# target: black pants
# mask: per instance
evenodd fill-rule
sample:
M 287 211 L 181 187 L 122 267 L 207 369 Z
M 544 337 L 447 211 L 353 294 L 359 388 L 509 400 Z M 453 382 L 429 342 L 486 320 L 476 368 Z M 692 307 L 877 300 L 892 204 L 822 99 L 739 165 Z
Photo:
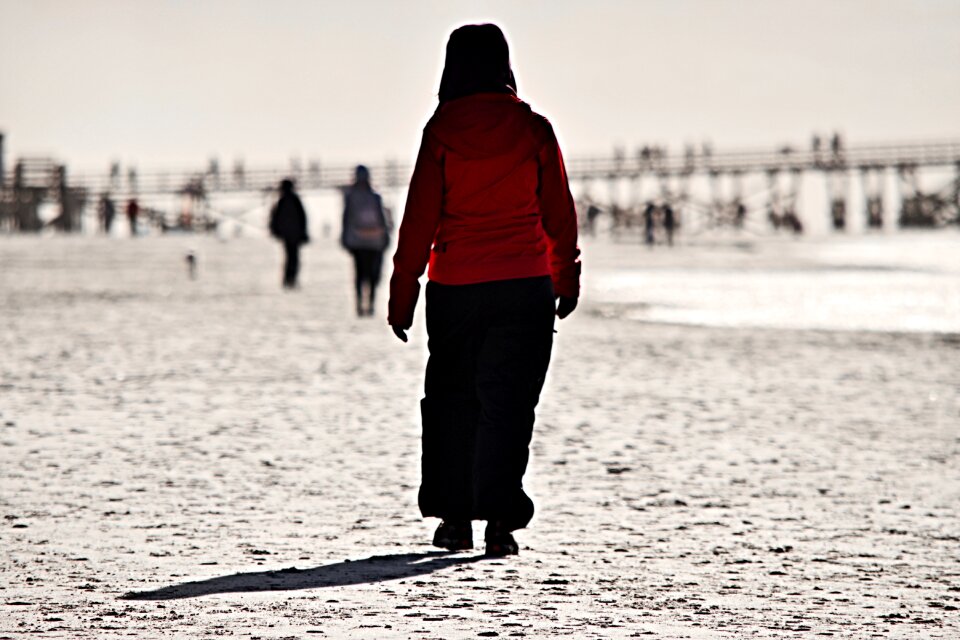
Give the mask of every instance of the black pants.
M 534 415 L 550 359 L 555 309 L 552 282 L 547 276 L 459 286 L 428 283 L 426 291 L 429 358 L 427 366 L 424 398 L 421 404 L 423 427 L 422 482 L 419 494 L 421 514 L 451 520 L 500 520 L 511 530 L 525 527 L 533 515 L 533 503 L 523 490 L 522 479 L 527 466 Z
M 351 253 L 354 259 L 355 273 L 355 283 L 358 311 L 364 311 L 364 286 L 368 286 L 368 305 L 366 311 L 372 311 L 377 286 L 380 280 L 383 260 L 383 252 L 375 249 L 352 249 Z
M 283 285 L 288 288 L 296 286 L 299 269 L 299 260 L 300 242 L 296 241 L 284 240 L 285 258 L 285 263 Z

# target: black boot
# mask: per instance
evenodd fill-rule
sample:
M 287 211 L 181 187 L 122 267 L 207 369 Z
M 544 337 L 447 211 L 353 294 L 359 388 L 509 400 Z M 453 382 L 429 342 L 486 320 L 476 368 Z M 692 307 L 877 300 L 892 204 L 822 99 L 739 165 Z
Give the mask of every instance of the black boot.
M 438 527 L 435 533 L 432 545 L 454 551 L 464 550 L 473 548 L 472 535 L 472 527 L 470 521 L 448 521 L 444 520 Z
M 485 540 L 486 544 L 485 555 L 493 557 L 501 557 L 509 555 L 517 555 L 519 552 L 519 546 L 508 529 L 500 521 L 490 521 L 487 525 L 485 533 Z

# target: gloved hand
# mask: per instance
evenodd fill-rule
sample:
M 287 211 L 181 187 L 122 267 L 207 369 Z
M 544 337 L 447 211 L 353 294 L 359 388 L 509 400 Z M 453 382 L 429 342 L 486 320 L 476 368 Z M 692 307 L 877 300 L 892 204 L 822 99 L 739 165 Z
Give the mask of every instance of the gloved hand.
M 394 334 L 404 343 L 408 342 L 408 338 L 406 334 L 406 330 L 397 325 L 391 325 Z
M 556 313 L 557 317 L 562 320 L 572 313 L 576 309 L 578 302 L 578 298 L 573 298 L 559 295 Z

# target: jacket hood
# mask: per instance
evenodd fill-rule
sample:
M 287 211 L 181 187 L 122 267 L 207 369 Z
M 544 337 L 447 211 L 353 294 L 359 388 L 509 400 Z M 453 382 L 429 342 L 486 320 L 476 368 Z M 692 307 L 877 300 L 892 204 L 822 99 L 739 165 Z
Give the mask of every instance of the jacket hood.
M 510 153 L 536 153 L 537 145 L 531 133 L 531 122 L 536 117 L 528 105 L 511 93 L 483 93 L 468 96 L 447 102 L 439 108 L 426 126 L 442 145 L 457 154 L 470 159 L 482 159 Z

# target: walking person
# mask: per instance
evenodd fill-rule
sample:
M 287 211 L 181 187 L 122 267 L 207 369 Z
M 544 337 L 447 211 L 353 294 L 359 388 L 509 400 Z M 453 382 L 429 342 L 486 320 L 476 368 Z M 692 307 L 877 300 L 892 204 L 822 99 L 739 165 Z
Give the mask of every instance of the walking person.
M 101 195 L 98 207 L 98 212 L 101 230 L 105 235 L 109 236 L 111 232 L 113 221 L 116 213 L 116 209 L 114 204 L 108 193 L 104 192 Z
M 301 245 L 309 242 L 306 213 L 299 196 L 295 193 L 293 180 L 285 179 L 280 182 L 280 197 L 271 212 L 269 227 L 271 235 L 283 243 L 285 254 L 285 262 L 283 278 L 283 288 L 288 289 L 296 289 L 300 264 L 299 255 Z
M 675 213 L 672 207 L 669 203 L 665 203 L 662 210 L 663 214 L 663 224 L 668 246 L 673 247 L 673 238 L 676 225 L 676 218 Z
M 512 532 L 528 525 L 535 507 L 523 488 L 536 407 L 550 360 L 555 316 L 563 319 L 577 307 L 580 269 L 576 214 L 557 140 L 549 122 L 517 97 L 507 43 L 498 26 L 486 24 L 456 28 L 448 41 L 437 110 L 425 127 L 401 225 L 391 281 L 388 321 L 399 338 L 406 343 L 419 293 L 418 279 L 429 262 L 426 306 L 429 358 L 426 371 L 422 415 L 422 479 L 418 500 L 422 516 L 442 518 L 432 543 L 451 550 L 472 548 L 472 520 L 486 520 L 486 554 L 499 556 L 519 553 Z
M 657 209 L 653 202 L 649 201 L 646 205 L 643 213 L 644 227 L 644 236 L 645 242 L 648 246 L 653 247 L 655 240 L 655 217 Z
M 126 208 L 126 216 L 127 216 L 130 229 L 130 236 L 135 238 L 138 234 L 138 219 L 140 211 L 140 207 L 136 198 L 130 198 L 127 203 Z
M 382 203 L 382 197 L 371 188 L 369 170 L 363 165 L 356 166 L 354 184 L 344 192 L 344 207 L 341 236 L 341 245 L 350 252 L 354 261 L 357 316 L 372 316 L 377 286 L 380 280 L 384 253 L 389 243 L 389 233 L 392 225 Z

